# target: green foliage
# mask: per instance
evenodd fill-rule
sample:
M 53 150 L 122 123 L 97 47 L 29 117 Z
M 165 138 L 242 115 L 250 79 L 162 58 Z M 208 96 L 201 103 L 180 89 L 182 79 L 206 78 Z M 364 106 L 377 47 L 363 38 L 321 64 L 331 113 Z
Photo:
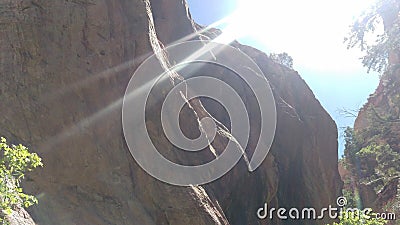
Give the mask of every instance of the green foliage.
M 357 135 L 356 136 L 353 128 L 347 127 L 344 132 L 345 144 L 345 149 L 343 158 L 341 160 L 341 164 L 350 174 L 344 177 L 343 178 L 344 185 L 342 191 L 348 202 L 347 206 L 351 207 L 355 207 L 360 206 L 360 201 L 357 188 L 356 187 L 356 183 L 358 179 L 358 171 L 360 166 L 360 162 L 357 156 L 357 152 L 361 149 L 359 148 L 361 141 Z
M 345 143 L 345 147 L 343 163 L 346 168 L 347 169 L 351 172 L 354 173 L 356 168 L 355 167 L 358 163 L 358 158 L 356 155 L 359 150 L 360 150 L 360 146 L 362 141 L 359 136 L 355 134 L 355 132 L 353 128 L 347 127 L 345 131 L 344 132 Z
M 346 143 L 342 163 L 350 173 L 344 180 L 343 194 L 348 200 L 350 206 L 361 207 L 362 203 L 358 191 L 359 185 L 364 184 L 374 189 L 377 194 L 381 192 L 386 187 L 393 184 L 395 180 L 400 178 L 400 153 L 392 149 L 388 142 L 388 137 L 393 136 L 391 128 L 397 126 L 393 123 L 390 123 L 381 119 L 377 119 L 373 112 L 367 118 L 370 125 L 362 130 L 356 132 L 351 128 L 345 129 L 345 139 Z M 396 207 L 399 201 L 399 195 L 395 195 L 391 202 L 386 202 L 384 207 L 393 211 L 399 210 Z M 395 135 L 396 141 L 399 137 Z M 385 114 L 381 117 L 387 117 Z
M 360 182 L 368 185 L 372 185 L 378 193 L 390 180 L 400 177 L 400 154 L 392 149 L 389 144 L 380 144 L 380 140 L 388 133 L 388 123 L 374 123 L 374 126 L 371 126 L 359 133 L 355 133 L 353 129 L 347 128 L 345 132 L 345 149 L 343 163 L 346 167 L 356 178 Z
M 33 170 L 34 168 L 43 166 L 41 159 L 36 153 L 30 153 L 26 147 L 20 144 L 15 146 L 16 145 L 9 146 L 7 143 L 5 138 L 1 137 L 0 142 L 0 180 L 1 178 L 0 187 L 0 208 L 4 214 L 10 214 L 14 206 L 22 206 L 26 208 L 37 203 L 37 199 L 33 196 L 24 193 L 20 185 L 20 184 L 24 177 L 25 173 Z M 0 216 L 0 224 L 6 224 L 7 222 L 4 218 Z
M 366 162 L 370 162 L 369 165 L 374 165 L 366 168 L 374 171 L 364 171 L 364 174 L 369 174 L 361 181 L 374 187 L 377 193 L 387 184 L 392 180 L 400 176 L 400 154 L 392 150 L 389 145 L 379 145 L 374 143 L 365 147 L 360 150 L 357 154 L 360 158 L 360 160 Z
M 345 177 L 343 181 L 344 183 L 342 194 L 347 200 L 347 206 L 353 208 L 359 206 L 359 202 L 360 202 L 359 196 L 356 191 L 354 191 L 351 187 L 353 186 L 353 182 L 352 177 L 348 176 L 346 177 Z
M 289 68 L 293 68 L 293 61 L 292 57 L 285 52 L 277 54 L 275 53 L 271 53 L 269 57 L 270 57 L 270 59 L 277 63 L 278 63 L 285 66 Z
M 363 215 L 356 215 L 359 213 L 344 211 L 342 215 L 339 217 L 340 221 L 339 223 L 334 222 L 333 225 L 384 225 L 388 222 L 382 219 L 376 219 L 373 214 L 369 216 Z
M 369 187 L 373 188 L 378 195 L 384 190 L 391 190 L 387 187 L 393 187 L 400 178 L 400 153 L 392 148 L 390 142 L 395 148 L 399 138 L 396 134 L 396 123 L 391 122 L 394 114 L 380 112 L 383 114 L 378 116 L 376 110 L 370 108 L 367 113 L 368 126 L 363 129 L 356 132 L 350 128 L 346 129 L 345 134 L 345 138 L 346 142 L 345 146 L 344 157 L 342 161 L 346 169 L 351 173 L 344 180 L 344 188 L 343 193 L 351 204 L 361 207 L 362 203 L 358 191 L 361 184 L 367 185 Z M 389 200 L 385 200 L 379 204 L 383 204 L 381 209 L 393 212 L 399 212 L 400 192 L 400 185 L 397 185 L 397 193 L 391 194 Z
M 349 35 L 345 39 L 348 48 L 357 47 L 366 52 L 365 56 L 362 59 L 363 65 L 368 68 L 368 73 L 371 69 L 378 72 L 383 72 L 387 70 L 388 66 L 388 57 L 391 51 L 395 50 L 398 51 L 400 46 L 400 23 L 398 16 L 400 9 L 400 0 L 378 0 L 374 6 L 370 10 L 366 12 L 357 20 L 352 25 Z M 384 26 L 384 30 L 382 34 L 376 34 L 377 28 L 382 25 L 382 21 Z M 373 41 L 368 41 L 366 37 L 374 37 Z

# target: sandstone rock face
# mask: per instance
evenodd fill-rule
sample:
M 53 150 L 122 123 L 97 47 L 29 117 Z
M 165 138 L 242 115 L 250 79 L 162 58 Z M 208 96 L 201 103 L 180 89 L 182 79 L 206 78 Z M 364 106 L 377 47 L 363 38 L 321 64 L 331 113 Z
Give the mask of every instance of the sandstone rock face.
M 39 204 L 28 210 L 38 224 L 264 224 L 323 224 L 327 221 L 259 220 L 256 216 L 257 209 L 267 203 L 272 207 L 311 207 L 320 208 L 335 204 L 336 197 L 340 194 L 341 183 L 337 167 L 337 136 L 336 125 L 322 107 L 306 84 L 296 72 L 274 63 L 263 53 L 253 48 L 235 42 L 231 44 L 250 56 L 258 64 L 270 83 L 275 97 L 278 116 L 276 135 L 268 157 L 256 171 L 249 173 L 243 160 L 232 170 L 222 178 L 208 185 L 189 187 L 179 187 L 166 184 L 155 179 L 142 170 L 132 158 L 124 140 L 121 121 L 121 99 L 131 76 L 140 63 L 159 46 L 174 42 L 201 28 L 190 19 L 187 3 L 177 0 L 158 0 L 150 1 L 134 0 L 98 1 L 82 0 L 22 1 L 0 1 L 0 75 L 0 135 L 28 146 L 42 157 L 45 167 L 30 174 L 24 185 L 27 191 L 38 196 Z M 157 118 L 160 105 L 156 104 L 149 115 L 147 124 L 154 141 L 165 147 L 166 153 L 174 147 L 161 135 L 162 129 Z M 181 111 L 188 135 L 196 135 L 196 120 L 189 108 Z M 220 107 L 204 101 L 204 107 L 224 123 L 229 123 Z M 248 149 L 249 155 L 257 139 L 257 130 L 251 135 Z M 187 160 L 188 155 L 178 156 L 171 154 L 171 158 L 181 162 Z M 207 161 L 212 155 L 208 152 L 200 154 L 200 161 Z M 204 35 L 211 37 L 219 34 L 218 30 L 207 30 Z M 252 99 L 244 86 L 241 94 Z M 211 69 L 218 76 L 223 76 L 224 71 Z M 257 117 L 250 122 L 257 127 Z M 238 81 L 233 81 L 239 88 L 243 85 Z M 194 35 L 186 39 L 199 38 Z M 246 103 L 251 107 L 252 101 Z

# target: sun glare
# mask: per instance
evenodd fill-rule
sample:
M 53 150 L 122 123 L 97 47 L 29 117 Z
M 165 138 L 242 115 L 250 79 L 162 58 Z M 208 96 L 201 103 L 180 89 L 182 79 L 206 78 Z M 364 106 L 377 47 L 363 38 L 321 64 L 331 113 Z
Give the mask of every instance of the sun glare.
M 294 59 L 297 65 L 301 65 L 305 67 L 318 65 L 319 69 L 337 69 L 338 63 L 351 70 L 354 66 L 353 63 L 345 63 L 351 61 L 348 57 L 352 58 L 361 56 L 359 51 L 349 51 L 343 42 L 344 38 L 349 30 L 350 25 L 363 11 L 367 9 L 373 4 L 374 0 L 340 0 L 332 1 L 310 0 L 297 1 L 289 0 L 274 1 L 266 0 L 238 0 L 238 6 L 236 11 L 226 18 L 221 26 L 223 33 L 216 41 L 224 43 L 228 43 L 234 40 L 238 39 L 245 43 L 248 38 L 260 45 L 270 52 L 288 52 Z

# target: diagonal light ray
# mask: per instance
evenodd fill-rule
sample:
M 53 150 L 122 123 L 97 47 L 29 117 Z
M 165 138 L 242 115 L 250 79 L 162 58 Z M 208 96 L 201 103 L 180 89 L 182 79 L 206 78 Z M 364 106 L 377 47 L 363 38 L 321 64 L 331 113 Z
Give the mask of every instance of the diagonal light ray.
M 83 119 L 77 123 L 72 125 L 69 127 L 65 129 L 58 134 L 50 138 L 42 144 L 41 144 L 39 148 L 42 152 L 46 152 L 52 149 L 59 144 L 65 141 L 69 138 L 77 134 L 81 131 L 87 129 L 96 122 L 103 118 L 116 109 L 121 108 L 123 98 L 120 98 L 115 101 L 99 111 L 88 117 Z
M 88 128 L 96 122 L 103 118 L 116 109 L 122 107 L 123 96 L 92 115 L 65 129 L 58 134 L 50 138 L 42 144 L 40 148 L 45 152 L 50 150 L 55 146 L 83 130 Z M 133 67 L 136 60 L 142 62 L 151 55 L 149 54 L 143 55 L 135 59 L 130 60 L 108 69 L 96 75 L 72 84 L 65 88 L 56 91 L 44 96 L 41 101 L 53 100 L 74 90 L 87 86 L 100 79 L 109 77 L 116 73 Z M 195 29 L 196 31 L 172 43 L 175 44 L 194 39 L 194 38 L 199 37 L 205 32 L 213 28 L 227 23 L 230 17 L 228 16 L 206 27 L 199 30 Z M 212 52 L 212 46 L 205 44 L 205 46 L 187 57 L 183 62 L 192 61 L 205 54 Z M 127 98 L 133 98 L 147 89 L 149 85 L 151 85 L 156 81 L 152 80 L 146 84 L 128 95 Z M 162 76 L 164 73 L 158 76 L 161 82 L 169 78 L 167 76 Z M 236 38 L 231 37 L 229 43 Z M 210 54 L 210 61 L 213 57 L 213 54 Z M 179 67 L 176 73 L 183 68 Z M 221 129 L 227 129 L 225 126 Z M 181 62 L 177 64 L 183 63 Z
M 81 88 L 86 87 L 97 81 L 101 79 L 107 78 L 112 76 L 119 72 L 124 71 L 122 70 L 133 69 L 136 65 L 137 67 L 136 62 L 141 62 L 143 61 L 151 55 L 151 53 L 148 53 L 122 63 L 113 67 L 107 69 L 97 74 L 68 85 L 68 86 L 58 89 L 53 92 L 49 92 L 49 93 L 42 96 L 41 95 L 40 101 L 43 102 L 51 101 L 56 99 L 71 92 Z

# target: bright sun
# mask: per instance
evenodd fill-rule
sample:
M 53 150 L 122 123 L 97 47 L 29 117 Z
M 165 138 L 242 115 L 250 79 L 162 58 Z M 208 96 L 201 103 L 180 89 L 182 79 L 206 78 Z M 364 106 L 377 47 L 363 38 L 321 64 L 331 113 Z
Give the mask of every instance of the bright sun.
M 266 50 L 273 52 L 287 52 L 294 58 L 297 65 L 301 65 L 306 68 L 310 65 L 318 65 L 325 70 L 332 67 L 337 67 L 339 61 L 342 65 L 348 61 L 346 57 L 355 57 L 351 54 L 359 54 L 359 52 L 349 52 L 343 43 L 343 40 L 347 33 L 349 26 L 355 18 L 372 5 L 375 0 L 338 0 L 332 1 L 310 0 L 295 1 L 293 0 L 282 0 L 278 1 L 266 0 L 238 0 L 238 5 L 237 10 L 225 20 L 221 26 L 224 34 L 220 36 L 217 41 L 227 43 L 235 39 L 238 39 L 245 42 L 250 39 L 259 45 L 263 45 Z M 322 56 L 328 57 L 332 60 L 328 60 Z M 344 65 L 350 68 L 354 65 Z

